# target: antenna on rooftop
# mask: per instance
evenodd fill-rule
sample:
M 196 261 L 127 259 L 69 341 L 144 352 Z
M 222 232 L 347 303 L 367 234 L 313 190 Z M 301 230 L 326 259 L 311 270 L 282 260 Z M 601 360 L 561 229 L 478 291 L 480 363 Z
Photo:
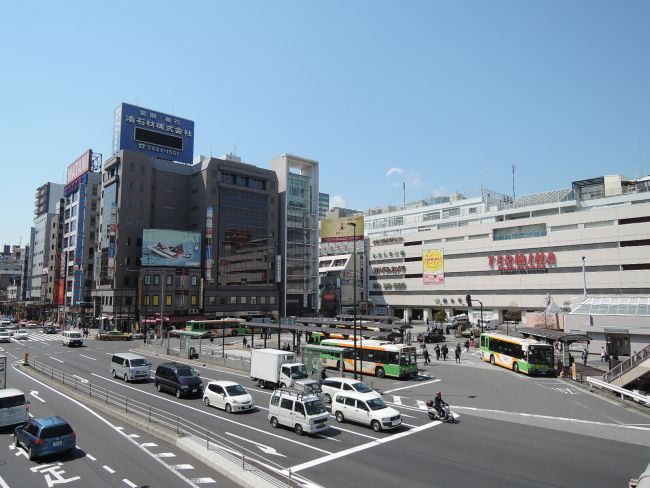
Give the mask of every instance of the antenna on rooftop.
M 512 180 L 513 198 L 513 203 L 515 200 L 515 177 L 516 165 L 514 164 L 512 164 Z

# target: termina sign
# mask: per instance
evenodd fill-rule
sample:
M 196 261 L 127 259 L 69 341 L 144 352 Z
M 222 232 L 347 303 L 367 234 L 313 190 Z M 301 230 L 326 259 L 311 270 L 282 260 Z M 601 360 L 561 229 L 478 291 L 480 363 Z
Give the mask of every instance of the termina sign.
M 143 153 L 151 157 L 191 164 L 193 159 L 194 133 L 194 122 L 189 120 L 125 103 L 123 103 L 115 109 L 113 140 L 113 153 L 123 149 Z
M 92 151 L 90 148 L 81 156 L 71 164 L 68 166 L 67 171 L 66 185 L 64 189 L 64 195 L 67 196 L 72 193 L 73 193 L 78 189 L 84 175 L 90 171 L 91 171 Z

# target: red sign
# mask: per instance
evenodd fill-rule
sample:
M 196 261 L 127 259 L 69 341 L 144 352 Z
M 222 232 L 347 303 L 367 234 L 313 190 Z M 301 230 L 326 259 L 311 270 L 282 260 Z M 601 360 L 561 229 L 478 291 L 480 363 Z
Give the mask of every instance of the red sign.
M 550 267 L 556 266 L 556 254 L 552 251 L 546 252 L 536 252 L 499 255 L 492 255 L 488 256 L 488 264 L 491 269 L 495 269 L 501 271 L 509 271 L 520 272 L 546 270 Z
M 92 150 L 89 149 L 81 156 L 70 165 L 68 166 L 67 171 L 67 175 L 66 184 L 70 183 L 87 172 L 91 170 Z

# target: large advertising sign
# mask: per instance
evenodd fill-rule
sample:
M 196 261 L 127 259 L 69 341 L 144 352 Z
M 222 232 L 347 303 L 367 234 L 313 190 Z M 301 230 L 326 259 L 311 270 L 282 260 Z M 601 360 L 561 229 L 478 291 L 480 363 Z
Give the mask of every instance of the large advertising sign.
M 338 242 L 353 241 L 356 235 L 356 240 L 363 240 L 364 236 L 364 215 L 358 215 L 351 217 L 345 217 L 334 219 L 326 219 L 321 221 L 321 242 Z
M 161 229 L 143 229 L 143 243 L 142 266 L 162 266 L 185 267 L 200 267 L 201 263 L 201 233 Z
M 423 251 L 423 284 L 444 284 L 444 254 L 442 249 L 431 249 Z
M 183 118 L 124 103 L 122 103 L 115 109 L 113 140 L 113 153 L 123 149 L 141 152 L 151 157 L 191 164 L 193 159 L 194 133 L 194 122 Z
M 64 189 L 64 197 L 78 190 L 83 178 L 92 168 L 92 151 L 90 148 L 81 156 L 70 165 L 67 167 L 66 185 Z

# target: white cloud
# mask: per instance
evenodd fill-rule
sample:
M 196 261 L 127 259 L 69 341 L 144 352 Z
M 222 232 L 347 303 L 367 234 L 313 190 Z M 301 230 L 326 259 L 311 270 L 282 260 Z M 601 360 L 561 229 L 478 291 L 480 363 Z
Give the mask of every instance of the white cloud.
M 423 179 L 418 176 L 417 176 L 410 178 L 407 182 L 407 186 L 411 187 L 412 188 L 418 188 L 423 187 L 424 183 Z
M 403 174 L 404 172 L 401 168 L 395 167 L 391 167 L 387 172 L 386 174 L 386 178 L 388 178 L 394 174 Z
M 330 209 L 335 207 L 346 208 L 347 206 L 346 200 L 340 195 L 336 195 L 330 198 L 329 206 L 330 204 Z

